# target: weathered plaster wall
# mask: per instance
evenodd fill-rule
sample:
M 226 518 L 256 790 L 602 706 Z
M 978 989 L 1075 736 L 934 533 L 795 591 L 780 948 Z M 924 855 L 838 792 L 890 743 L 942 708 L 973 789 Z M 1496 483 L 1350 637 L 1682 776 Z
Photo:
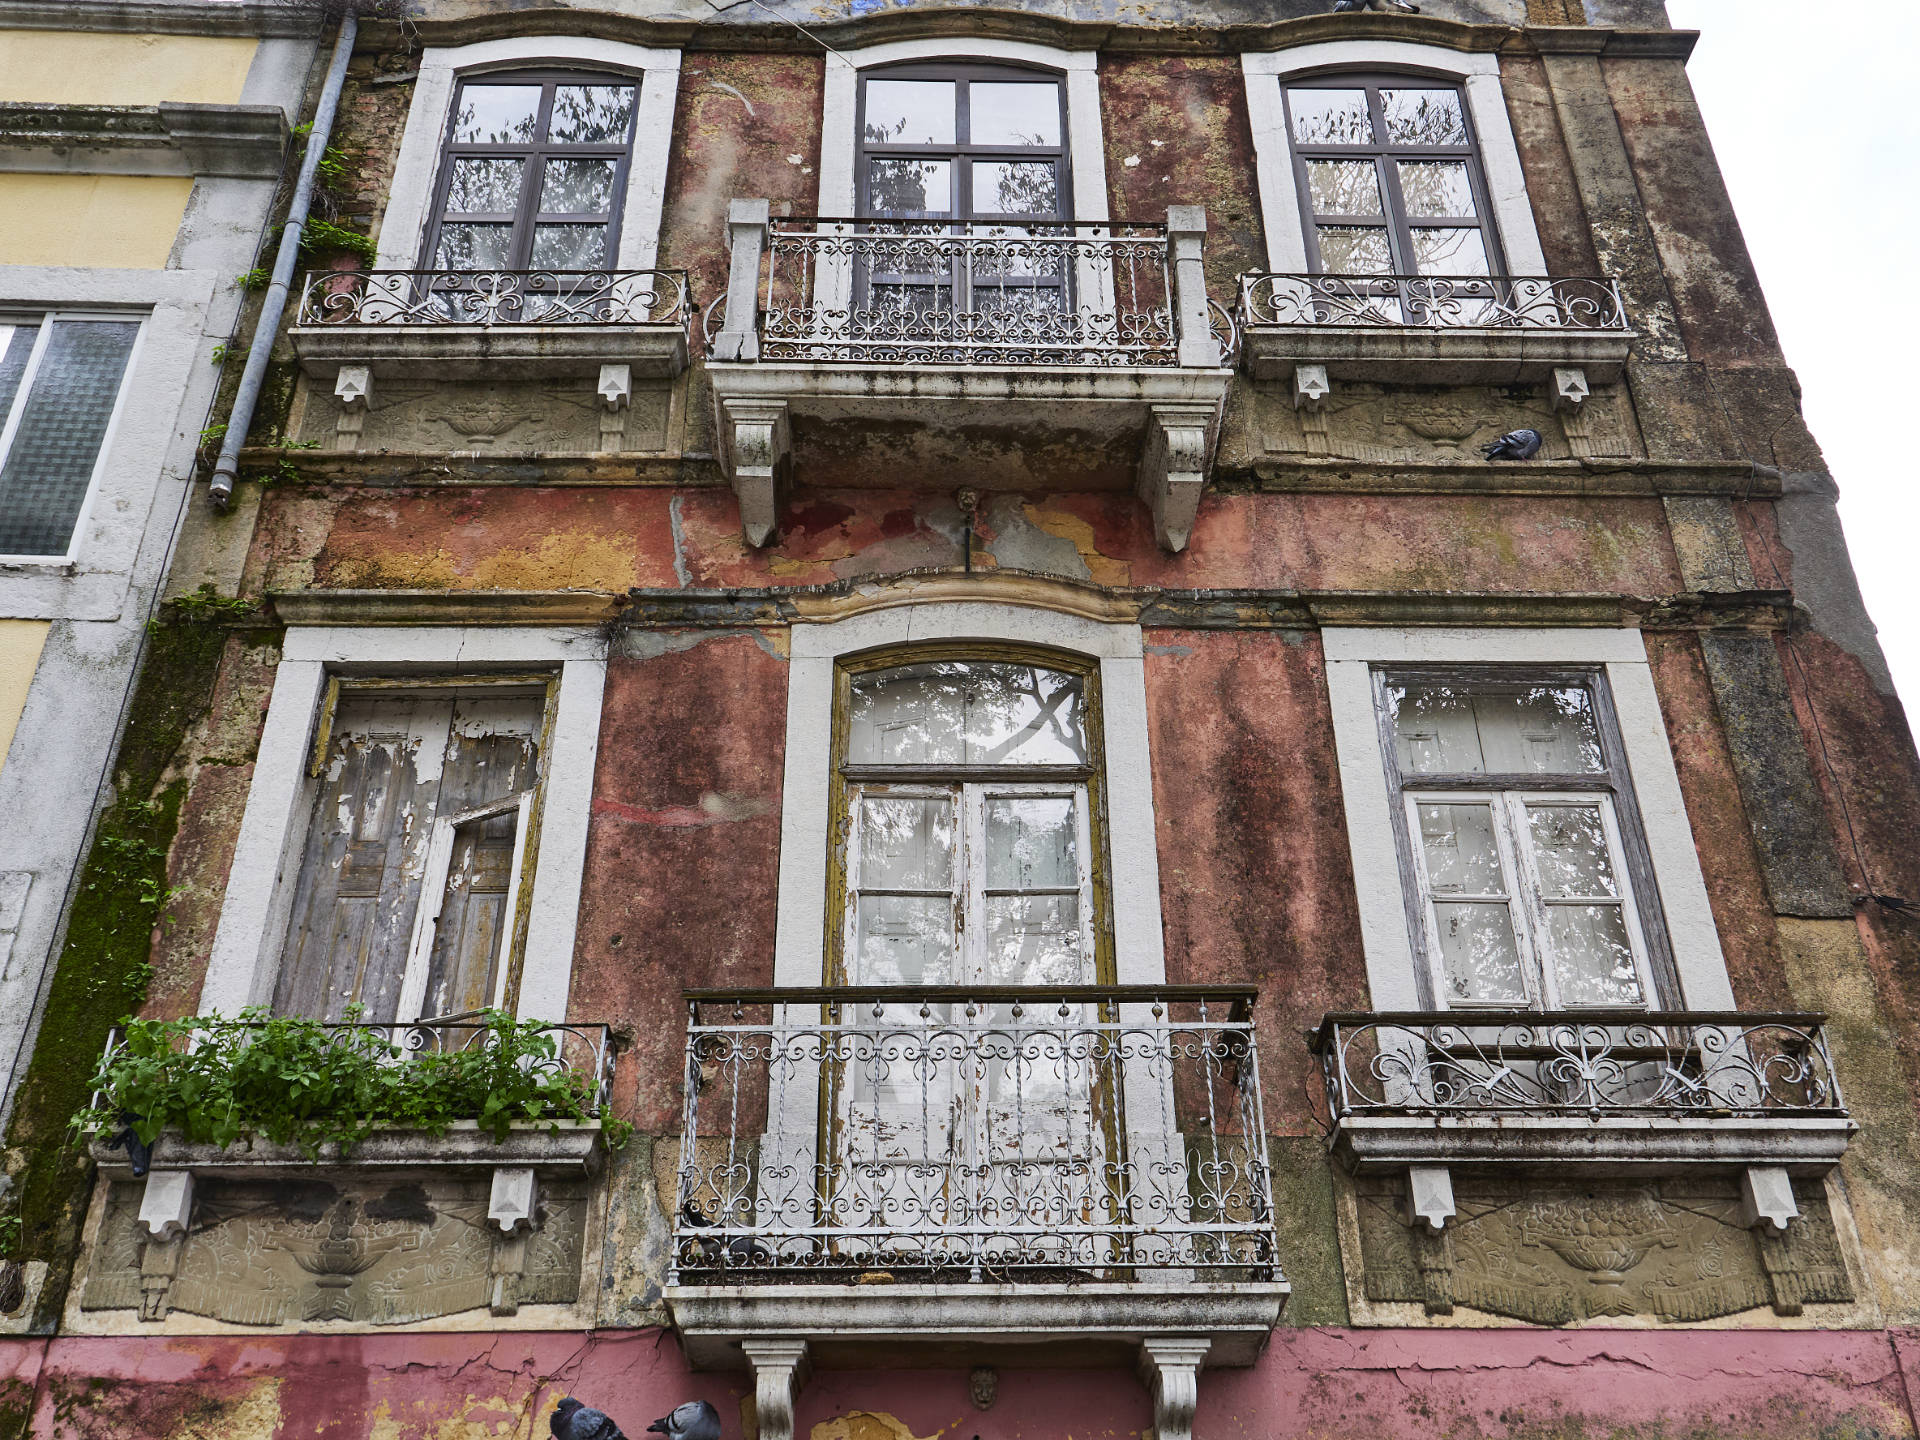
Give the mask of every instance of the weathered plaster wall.
M 1638 1440 L 1903 1440 L 1916 1434 L 1906 1388 L 1920 1378 L 1920 1336 L 1912 1332 L 1657 1335 L 1621 1331 L 1564 1335 L 1528 1330 L 1454 1334 L 1327 1328 L 1280 1331 L 1255 1368 L 1202 1374 L 1196 1434 L 1220 1440 Z M 611 1413 L 630 1435 L 683 1400 L 705 1399 L 720 1411 L 726 1433 L 754 1435 L 743 1374 L 689 1374 L 673 1337 L 659 1330 L 560 1334 L 212 1339 L 166 1346 L 94 1339 L 0 1342 L 8 1394 L 32 1415 L 31 1434 L 51 1440 L 296 1440 L 461 1440 L 541 1434 L 557 1398 L 570 1392 Z M 800 1395 L 795 1432 L 809 1440 L 1046 1440 L 1131 1440 L 1150 1426 L 1148 1396 L 1128 1371 L 1001 1369 L 995 1404 L 983 1413 L 970 1404 L 965 1370 L 822 1372 Z
M 882 491 L 801 491 L 785 512 L 781 543 L 760 552 L 744 547 L 732 493 L 710 488 L 437 487 L 396 490 L 287 488 L 270 494 L 249 580 L 272 591 L 314 583 L 326 588 L 464 589 L 804 585 L 960 561 L 960 519 L 949 495 Z M 992 497 L 977 528 L 976 559 L 1108 584 L 1321 589 L 1610 592 L 1653 597 L 1677 592 L 1676 564 L 1660 502 L 1651 499 L 1514 496 L 1209 495 L 1186 553 L 1168 556 L 1154 541 L 1143 509 L 1131 495 L 1075 493 Z
M 786 692 L 783 632 L 640 632 L 623 635 L 609 666 L 570 1009 L 577 1019 L 610 1021 L 632 1033 L 618 1104 L 645 1132 L 677 1131 L 686 1016 L 679 992 L 685 987 L 771 984 Z
M 1206 265 L 1210 291 L 1223 301 L 1235 293 L 1234 276 L 1265 267 L 1265 251 L 1242 72 L 1234 57 L 1108 56 L 1100 66 L 1100 92 L 1111 215 L 1117 220 L 1161 224 L 1170 205 L 1202 205 L 1207 211 Z

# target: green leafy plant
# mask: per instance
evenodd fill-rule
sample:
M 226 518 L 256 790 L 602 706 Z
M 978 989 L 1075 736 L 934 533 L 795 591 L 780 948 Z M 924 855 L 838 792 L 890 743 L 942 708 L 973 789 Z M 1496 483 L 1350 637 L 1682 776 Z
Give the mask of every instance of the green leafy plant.
M 336 1025 L 249 1009 L 238 1016 L 126 1021 L 123 1042 L 104 1058 L 92 1083 L 99 1103 L 82 1110 L 72 1122 L 81 1133 L 110 1132 L 127 1123 L 148 1144 L 164 1130 L 176 1130 L 190 1143 L 227 1146 L 256 1139 L 299 1147 L 312 1158 L 330 1143 L 345 1153 L 379 1127 L 400 1127 L 442 1136 L 456 1121 L 473 1121 L 498 1144 L 516 1123 L 548 1124 L 598 1119 L 592 1081 L 562 1062 L 557 1034 L 539 1022 L 522 1022 L 501 1011 L 482 1011 L 470 1044 L 406 1056 L 385 1026 Z M 611 1146 L 624 1145 L 632 1126 L 608 1118 L 603 1130 Z
M 222 343 L 215 346 L 211 354 L 211 363 L 217 367 L 223 366 L 230 356 L 244 357 L 250 349 L 250 345 L 243 343 Z
M 329 253 L 351 253 L 370 265 L 378 253 L 373 241 L 363 233 L 323 219 L 315 218 L 307 222 L 301 231 L 300 250 L 302 260 L 309 263 Z
M 237 277 L 235 282 L 241 289 L 251 292 L 266 290 L 272 282 L 272 271 L 265 267 L 255 267 Z
M 316 177 L 321 184 L 331 188 L 343 186 L 353 178 L 352 165 L 346 153 L 338 148 L 331 145 L 324 148 L 316 168 Z M 304 122 L 292 128 L 292 133 L 306 143 L 311 144 L 312 122 Z
M 240 597 L 222 595 L 211 582 L 206 582 L 193 591 L 176 596 L 169 602 L 176 616 L 184 620 L 205 622 L 226 619 L 239 619 L 251 615 L 256 609 L 254 602 Z

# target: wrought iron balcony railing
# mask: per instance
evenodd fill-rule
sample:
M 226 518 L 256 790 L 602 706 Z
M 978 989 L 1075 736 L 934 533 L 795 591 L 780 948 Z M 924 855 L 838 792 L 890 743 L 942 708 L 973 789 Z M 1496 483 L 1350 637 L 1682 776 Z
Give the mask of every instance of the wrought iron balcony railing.
M 1628 332 L 1626 307 L 1617 282 L 1601 278 L 1467 277 L 1254 273 L 1241 276 L 1237 320 L 1243 329 L 1279 327 L 1566 330 Z
M 735 202 L 730 296 L 709 311 L 709 349 L 715 359 L 829 363 L 1123 367 L 1218 366 L 1233 340 L 1233 318 L 1211 313 L 1200 268 L 1203 217 L 1174 209 L 1172 225 L 1061 222 L 1023 226 L 932 221 L 765 218 L 764 202 Z
M 1328 1015 L 1309 1041 L 1322 1066 L 1333 1121 L 1372 1116 L 1565 1116 L 1843 1118 L 1846 1114 L 1819 1015 L 1687 1012 L 1610 1016 L 1587 1012 L 1490 1012 L 1339 1014 Z
M 686 273 L 662 270 L 628 271 L 458 271 L 454 270 L 328 271 L 309 272 L 303 281 L 297 325 L 446 326 L 566 325 L 686 327 L 692 313 Z
M 1275 1233 L 1250 991 L 1223 987 L 1069 987 L 1057 989 L 860 987 L 856 988 L 689 992 L 684 1121 L 672 1281 L 677 1285 L 819 1283 L 883 1274 L 902 1281 L 1276 1280 Z

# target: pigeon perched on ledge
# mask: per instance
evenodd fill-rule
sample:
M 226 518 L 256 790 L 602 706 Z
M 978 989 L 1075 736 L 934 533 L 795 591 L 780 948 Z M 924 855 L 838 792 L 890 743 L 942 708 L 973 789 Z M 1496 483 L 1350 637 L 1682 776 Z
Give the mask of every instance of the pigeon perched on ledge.
M 682 1403 L 668 1415 L 652 1423 L 648 1428 L 649 1433 L 659 1433 L 671 1440 L 721 1440 L 721 1420 L 716 1408 L 705 1400 Z
M 605 1413 L 585 1406 L 574 1397 L 566 1396 L 560 1399 L 550 1420 L 550 1431 L 555 1440 L 627 1440 L 618 1425 Z
M 734 1236 L 725 1242 L 724 1255 L 728 1263 L 735 1266 L 772 1265 L 772 1254 L 761 1242 L 749 1236 Z M 709 1218 L 691 1198 L 683 1203 L 681 1218 L 684 1225 L 693 1229 L 713 1228 L 719 1223 Z M 719 1265 L 724 1249 L 718 1238 L 703 1238 L 696 1241 L 703 1266 L 710 1268 Z
M 1488 461 L 1512 460 L 1523 461 L 1532 459 L 1541 449 L 1544 437 L 1536 429 L 1522 429 L 1504 434 L 1497 439 L 1480 447 Z
M 1418 5 L 1408 0 L 1335 0 L 1333 8 L 1334 13 L 1368 11 L 1387 11 L 1414 14 L 1420 13 Z

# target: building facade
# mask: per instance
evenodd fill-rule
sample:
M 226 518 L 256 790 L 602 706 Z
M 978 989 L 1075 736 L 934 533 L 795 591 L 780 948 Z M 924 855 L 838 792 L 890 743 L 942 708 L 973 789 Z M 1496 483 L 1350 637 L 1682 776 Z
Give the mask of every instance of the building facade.
M 267 357 L 234 483 L 180 432 L 171 495 L 195 478 L 101 826 L 76 889 L 127 923 L 61 955 L 11 1108 L 0 1283 L 8 1424 L 36 1436 L 538 1435 L 568 1393 L 637 1433 L 689 1399 L 714 1405 L 726 1438 L 1915 1435 L 1920 1382 L 1915 977 L 1920 762 L 1849 568 L 1828 475 L 1785 367 L 1660 0 L 1448 0 L 1183 6 L 420 2 L 410 7 L 75 6 L 104 57 L 197 23 L 316 29 L 281 73 L 323 151 L 318 215 L 281 323 L 256 338 L 215 286 L 203 333 Z M 37 677 L 0 782 L 34 812 L 80 824 L 35 782 Z M 267 264 L 236 220 L 214 270 Z M 144 105 L 123 77 L 85 105 Z

